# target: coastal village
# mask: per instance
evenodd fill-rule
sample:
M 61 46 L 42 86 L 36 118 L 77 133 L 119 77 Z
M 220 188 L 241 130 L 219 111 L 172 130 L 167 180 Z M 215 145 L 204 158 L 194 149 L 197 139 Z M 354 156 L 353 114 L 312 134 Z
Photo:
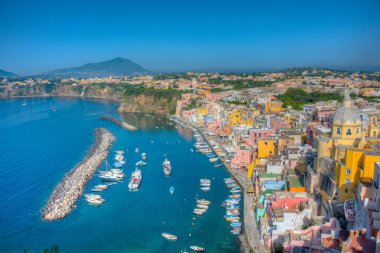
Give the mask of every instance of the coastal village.
M 57 95 L 53 92 L 62 86 L 78 92 L 66 94 L 87 97 L 84 93 L 86 87 L 101 86 L 101 90 L 94 97 L 110 94 L 123 84 L 158 90 L 175 90 L 175 107 L 170 119 L 200 131 L 232 176 L 244 190 L 244 233 L 251 249 L 255 252 L 380 252 L 380 73 L 343 72 L 317 69 L 291 69 L 282 72 L 251 74 L 206 74 L 194 73 L 105 78 L 71 78 L 55 80 L 43 79 L 0 79 L 0 93 L 3 98 L 37 95 L 28 92 L 33 91 L 42 96 Z M 122 100 L 121 89 L 113 98 Z M 157 112 L 170 113 L 159 108 Z

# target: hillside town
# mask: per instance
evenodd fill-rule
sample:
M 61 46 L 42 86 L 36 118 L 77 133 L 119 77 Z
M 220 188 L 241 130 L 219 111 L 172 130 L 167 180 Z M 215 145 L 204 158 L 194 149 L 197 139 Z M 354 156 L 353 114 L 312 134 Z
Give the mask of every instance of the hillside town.
M 101 97 L 105 94 L 118 94 L 113 98 L 122 100 L 125 93 L 125 88 L 131 89 L 135 87 L 165 91 L 176 90 L 170 94 L 175 99 L 174 118 L 201 129 L 222 153 L 225 164 L 244 181 L 250 216 L 245 215 L 245 227 L 252 226 L 251 234 L 260 241 L 255 250 L 295 253 L 300 252 L 372 252 L 379 250 L 380 227 L 380 73 L 347 72 L 318 69 L 290 69 L 282 72 L 247 74 L 192 73 L 151 75 L 111 78 L 66 78 L 62 79 L 36 78 L 3 78 L 0 84 L 0 95 L 4 98 L 39 95 L 43 96 L 72 95 L 92 97 L 85 93 L 90 87 L 99 87 L 95 97 Z M 54 93 L 60 87 L 69 87 L 74 93 Z

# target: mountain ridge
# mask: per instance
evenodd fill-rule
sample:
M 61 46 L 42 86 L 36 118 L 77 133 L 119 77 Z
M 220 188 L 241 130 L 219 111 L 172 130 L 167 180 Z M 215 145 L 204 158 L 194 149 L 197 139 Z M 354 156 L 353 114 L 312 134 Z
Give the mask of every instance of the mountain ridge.
M 11 72 L 6 71 L 2 69 L 0 69 L 0 77 L 12 77 L 17 76 L 17 75 Z
M 94 63 L 88 63 L 78 67 L 66 68 L 58 69 L 42 74 L 50 76 L 71 77 L 80 77 L 84 78 L 93 77 L 107 77 L 111 76 L 115 77 L 139 75 L 152 73 L 151 71 L 147 70 L 141 66 L 130 60 L 119 57 L 117 57 L 110 60 Z

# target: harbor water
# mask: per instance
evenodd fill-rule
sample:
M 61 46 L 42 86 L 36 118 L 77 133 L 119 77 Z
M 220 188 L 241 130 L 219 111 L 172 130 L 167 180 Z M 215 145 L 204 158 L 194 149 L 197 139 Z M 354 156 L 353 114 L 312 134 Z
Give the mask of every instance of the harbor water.
M 74 98 L 32 98 L 24 99 L 0 100 L 0 190 L 1 194 L 0 209 L 0 252 L 21 252 L 25 248 L 29 252 L 42 252 L 45 247 L 58 246 L 61 252 L 179 252 L 194 244 L 203 247 L 209 252 L 239 252 L 238 238 L 230 234 L 230 226 L 224 219 L 225 209 L 220 206 L 222 202 L 230 194 L 222 179 L 230 176 L 224 167 L 214 168 L 205 155 L 191 151 L 193 143 L 192 132 L 188 129 L 171 125 L 165 117 L 140 114 L 119 115 L 116 111 L 118 104 L 104 101 L 100 102 Z M 112 164 L 115 150 L 123 150 L 127 161 L 123 168 L 126 175 L 124 181 L 110 186 L 108 190 L 100 193 L 106 202 L 99 207 L 89 206 L 83 196 L 78 200 L 76 208 L 64 219 L 53 222 L 46 222 L 41 219 L 41 210 L 54 188 L 68 171 L 81 161 L 87 150 L 94 142 L 94 128 L 104 127 L 117 138 L 112 146 L 107 160 Z M 142 183 L 138 192 L 128 191 L 128 181 L 136 162 L 140 161 L 142 151 L 147 154 L 147 165 L 142 168 Z M 206 214 L 201 217 L 193 216 L 193 210 L 196 205 L 196 198 L 203 198 L 212 201 Z M 126 120 L 130 124 L 136 126 L 139 130 L 131 132 L 111 122 L 99 119 L 100 116 L 108 116 Z M 166 154 L 173 169 L 171 177 L 165 177 L 161 166 Z M 200 191 L 199 181 L 202 177 L 211 179 L 211 189 L 208 193 Z M 96 174 L 86 185 L 85 193 L 91 193 L 90 189 L 101 182 Z M 177 235 L 178 241 L 167 241 L 160 236 L 164 232 Z M 169 189 L 172 185 L 175 189 L 174 194 L 170 194 Z M 49 110 L 53 103 L 58 110 Z M 137 146 L 141 153 L 134 152 Z

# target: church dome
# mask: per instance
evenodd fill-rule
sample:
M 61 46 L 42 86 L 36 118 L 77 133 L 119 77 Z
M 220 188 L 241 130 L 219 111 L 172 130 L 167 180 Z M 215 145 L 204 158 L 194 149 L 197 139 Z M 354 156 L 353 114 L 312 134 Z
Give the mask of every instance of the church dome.
M 353 124 L 357 125 L 362 123 L 360 116 L 359 116 L 356 108 L 351 106 L 351 100 L 348 94 L 346 94 L 345 97 L 342 107 L 339 107 L 334 115 L 333 122 L 334 125 L 343 125 L 347 124 L 351 125 Z

